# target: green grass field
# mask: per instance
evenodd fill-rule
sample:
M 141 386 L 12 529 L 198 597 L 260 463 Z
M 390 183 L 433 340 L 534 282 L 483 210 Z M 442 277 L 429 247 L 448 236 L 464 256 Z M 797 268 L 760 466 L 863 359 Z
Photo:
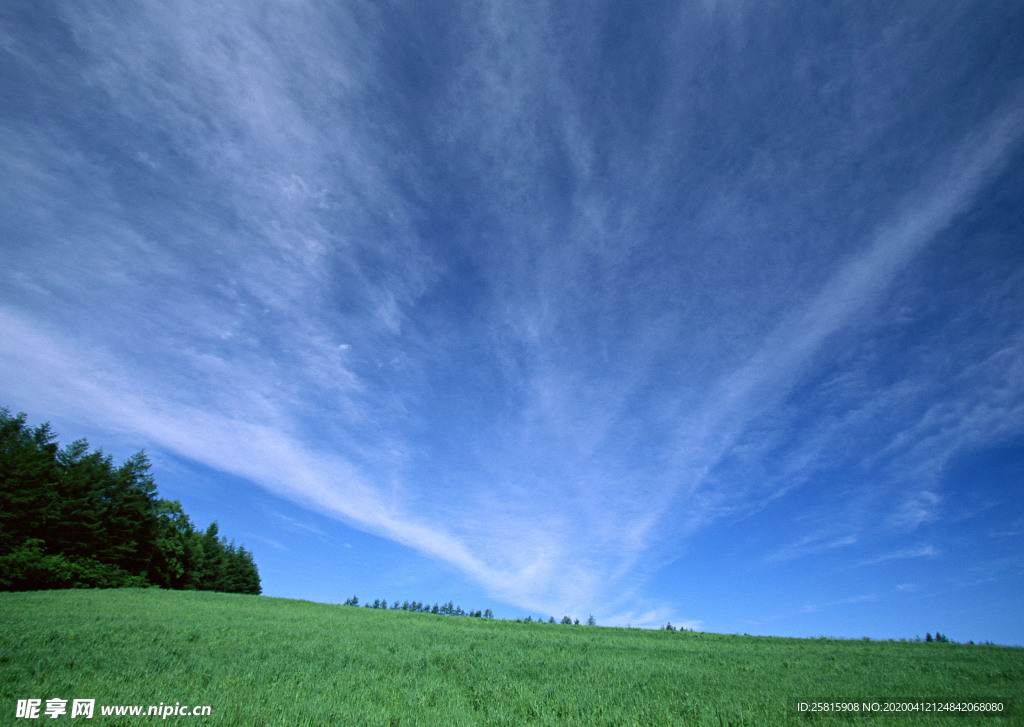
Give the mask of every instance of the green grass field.
M 771 725 L 790 724 L 923 725 L 1024 725 L 1024 649 L 989 646 L 768 638 L 510 622 L 356 608 L 244 595 L 129 589 L 0 593 L 0 724 L 93 724 L 314 725 Z M 918 712 L 887 714 L 797 712 L 797 701 L 914 702 L 922 701 L 1003 702 L 1003 713 L 942 715 Z M 100 705 L 172 705 L 176 703 L 211 706 L 210 716 L 101 716 Z M 17 719 L 18 699 L 68 699 L 68 713 L 57 718 Z M 70 718 L 71 699 L 96 699 L 94 719 Z

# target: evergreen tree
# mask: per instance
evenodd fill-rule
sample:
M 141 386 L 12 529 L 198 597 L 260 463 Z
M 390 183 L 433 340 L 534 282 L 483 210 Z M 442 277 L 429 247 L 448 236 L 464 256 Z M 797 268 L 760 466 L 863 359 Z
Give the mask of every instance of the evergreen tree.
M 144 573 L 153 555 L 156 527 L 157 499 L 155 495 L 156 487 L 150 472 L 150 461 L 143 450 L 132 455 L 118 468 L 114 471 L 104 494 L 107 505 L 104 520 L 107 550 L 103 560 L 114 564 L 131 573 Z
M 3 407 L 0 411 L 0 554 L 9 553 L 29 539 L 44 537 L 55 529 L 59 515 L 60 502 L 57 491 L 52 485 L 58 478 L 56 438 L 46 423 L 32 429 L 27 426 L 25 414 L 11 416 L 9 410 Z
M 199 569 L 199 590 L 225 591 L 226 583 L 226 563 L 225 550 L 220 540 L 218 523 L 214 521 L 208 527 L 201 537 L 201 563 Z
M 148 576 L 151 583 L 167 588 L 177 589 L 196 588 L 195 580 L 199 557 L 195 541 L 196 535 L 194 527 L 178 501 L 162 500 L 158 500 L 156 522 L 154 555 L 149 564 Z
M 47 424 L 30 429 L 23 413 L 13 417 L 7 409 L 0 409 L 0 590 L 97 586 L 110 587 L 153 584 L 173 588 L 195 588 L 260 593 L 259 576 L 251 553 L 219 536 L 215 522 L 205 533 L 197 533 L 178 503 L 158 499 L 146 452 L 134 453 L 119 468 L 101 450 L 91 451 L 85 439 L 77 440 L 61 450 Z

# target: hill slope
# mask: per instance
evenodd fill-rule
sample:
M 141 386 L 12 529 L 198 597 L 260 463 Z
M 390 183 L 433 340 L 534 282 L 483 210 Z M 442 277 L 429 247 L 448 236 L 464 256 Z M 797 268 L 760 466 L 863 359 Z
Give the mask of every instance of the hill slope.
M 49 699 L 69 699 L 63 720 L 70 719 L 72 699 L 95 699 L 95 724 L 152 724 L 153 717 L 103 717 L 103 705 L 210 705 L 208 717 L 169 716 L 171 722 L 211 725 L 518 725 L 526 723 L 559 725 L 886 724 L 1019 724 L 1024 695 L 1024 650 L 994 646 L 781 639 L 504 622 L 356 608 L 235 594 L 126 589 L 0 593 L 0 723 L 31 724 L 39 720 L 14 719 L 18 699 L 41 699 L 40 720 Z M 919 712 L 877 715 L 797 712 L 797 701 L 916 702 L 923 700 L 1003 702 L 1003 713 L 943 715 Z

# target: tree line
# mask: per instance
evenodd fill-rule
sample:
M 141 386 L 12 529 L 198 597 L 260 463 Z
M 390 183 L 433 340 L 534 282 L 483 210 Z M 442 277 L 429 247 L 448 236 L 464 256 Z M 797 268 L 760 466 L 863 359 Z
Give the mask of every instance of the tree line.
M 473 617 L 487 619 L 494 619 L 494 615 L 491 609 L 471 611 L 466 611 L 450 601 L 446 604 L 435 603 L 431 606 L 423 602 L 406 600 L 400 604 L 396 599 L 389 607 L 387 599 L 375 599 L 372 603 L 368 601 L 362 604 L 364 608 L 395 610 L 439 615 Z M 360 599 L 356 595 L 345 601 L 342 605 L 356 607 L 360 606 Z M 568 616 L 564 616 L 560 623 L 564 625 L 580 625 L 579 619 L 573 619 Z M 586 620 L 586 625 L 595 626 L 596 621 L 592 615 Z M 533 616 L 528 616 L 524 619 L 516 619 L 516 622 L 534 622 Z M 558 623 L 551 616 L 547 623 L 553 624 Z M 542 618 L 537 618 L 536 623 L 545 623 Z
M 0 408 L 0 590 L 33 590 L 82 587 L 158 586 L 163 588 L 261 594 L 259 574 L 251 552 L 220 535 L 216 521 L 204 530 L 196 529 L 178 501 L 159 498 L 145 451 L 136 452 L 118 467 L 102 450 L 91 450 L 85 438 L 61 448 L 48 423 L 30 428 L 23 412 L 13 416 L 7 408 Z
M 364 608 L 399 610 L 420 613 L 429 613 L 439 615 L 458 616 L 494 619 L 493 612 L 489 609 L 482 611 L 466 611 L 450 601 L 446 604 L 434 603 L 432 607 L 428 604 L 417 601 L 405 601 L 401 604 L 396 600 L 389 606 L 386 599 L 375 599 L 372 603 L 368 601 L 363 604 Z M 344 601 L 343 606 L 360 606 L 360 600 L 356 595 Z
M 536 623 L 542 623 L 568 625 L 572 625 L 579 626 L 581 622 L 578 618 L 573 618 L 567 615 L 557 622 L 553 616 L 550 617 L 546 623 L 542 618 L 536 618 Z M 596 621 L 592 615 L 590 615 L 585 623 L 588 626 L 597 626 Z M 534 622 L 533 616 L 528 616 L 524 619 L 516 619 L 517 622 L 523 622 L 527 623 Z

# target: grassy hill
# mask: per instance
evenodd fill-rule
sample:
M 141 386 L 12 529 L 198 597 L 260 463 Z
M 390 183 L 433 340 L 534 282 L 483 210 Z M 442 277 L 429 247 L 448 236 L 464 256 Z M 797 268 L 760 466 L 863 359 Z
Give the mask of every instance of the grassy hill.
M 126 589 L 0 593 L 0 724 L 155 724 L 156 716 L 102 716 L 103 705 L 210 705 L 209 716 L 169 716 L 160 722 L 203 725 L 773 725 L 786 724 L 997 725 L 1024 724 L 1024 649 L 967 645 L 765 638 L 496 621 L 347 607 L 245 595 Z M 983 714 L 798 712 L 794 706 L 799 702 L 857 702 L 1003 702 L 1004 712 Z M 18 699 L 42 699 L 39 719 L 15 719 Z M 71 699 L 96 699 L 94 719 L 71 718 Z M 45 718 L 46 699 L 68 699 L 67 713 L 55 719 Z

